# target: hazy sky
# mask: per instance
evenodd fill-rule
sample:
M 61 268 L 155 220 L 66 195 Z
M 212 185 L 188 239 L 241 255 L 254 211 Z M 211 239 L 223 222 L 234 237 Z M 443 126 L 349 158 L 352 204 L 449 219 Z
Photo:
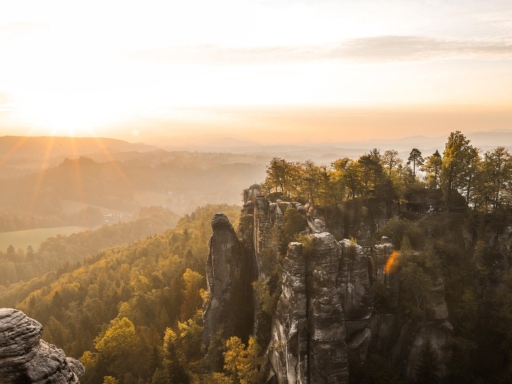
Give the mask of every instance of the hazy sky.
M 165 137 L 183 137 L 201 134 L 222 134 L 257 140 L 270 133 L 277 141 L 328 140 L 352 140 L 379 136 L 396 137 L 419 134 L 430 135 L 446 133 L 453 129 L 482 130 L 512 128 L 512 0 L 456 1 L 377 0 L 245 1 L 98 1 L 77 2 L 63 1 L 0 1 L 0 129 L 3 134 L 67 134 L 112 136 L 133 140 L 150 141 Z

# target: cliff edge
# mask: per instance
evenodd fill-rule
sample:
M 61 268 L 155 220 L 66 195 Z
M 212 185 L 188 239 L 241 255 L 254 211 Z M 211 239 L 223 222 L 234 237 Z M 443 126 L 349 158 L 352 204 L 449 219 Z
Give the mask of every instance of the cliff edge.
M 42 334 L 43 328 L 41 324 L 27 316 L 21 311 L 9 308 L 0 308 L 0 384 L 18 384 L 22 383 L 47 384 L 79 384 L 81 378 L 85 372 L 83 365 L 75 359 L 65 356 L 64 351 L 40 339 Z

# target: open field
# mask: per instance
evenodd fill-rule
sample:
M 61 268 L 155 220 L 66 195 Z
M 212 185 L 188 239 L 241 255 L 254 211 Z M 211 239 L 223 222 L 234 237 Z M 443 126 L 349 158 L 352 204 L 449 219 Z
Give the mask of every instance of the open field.
M 100 209 L 103 214 L 119 214 L 117 215 L 132 213 L 130 212 L 117 210 L 99 206 L 76 201 L 66 200 L 62 200 L 62 209 L 65 214 L 72 214 L 78 212 L 83 209 L 87 208 L 89 206 Z
M 5 251 L 9 245 L 13 245 L 15 249 L 21 248 L 25 250 L 30 244 L 36 251 L 41 243 L 48 238 L 59 234 L 64 235 L 68 235 L 88 230 L 87 228 L 72 226 L 63 226 L 65 227 L 42 228 L 27 230 L 16 231 L 0 233 L 0 250 Z

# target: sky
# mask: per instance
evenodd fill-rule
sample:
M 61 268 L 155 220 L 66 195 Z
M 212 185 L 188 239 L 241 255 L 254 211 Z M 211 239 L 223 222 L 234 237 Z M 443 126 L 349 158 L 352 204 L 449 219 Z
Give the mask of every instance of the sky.
M 13 135 L 105 136 L 154 143 L 223 136 L 249 141 L 286 143 L 360 140 L 372 138 L 446 134 L 453 130 L 480 131 L 512 128 L 512 4 L 510 0 L 422 1 L 369 0 L 175 1 L 86 1 L 0 1 L 0 134 Z

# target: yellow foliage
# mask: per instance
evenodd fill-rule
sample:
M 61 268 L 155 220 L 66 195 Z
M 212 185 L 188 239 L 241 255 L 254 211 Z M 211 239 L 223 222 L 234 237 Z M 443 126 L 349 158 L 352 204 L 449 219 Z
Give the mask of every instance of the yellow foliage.
M 90 352 L 91 351 L 86 351 L 79 360 L 84 366 L 86 370 L 92 370 L 95 365 L 96 365 L 97 361 L 97 356 Z
M 176 341 L 177 337 L 176 333 L 170 328 L 166 328 L 164 336 L 164 346 L 170 344 L 168 343 L 173 343 Z
M 138 338 L 136 334 L 134 325 L 128 318 L 115 318 L 110 323 L 110 325 L 103 336 L 99 336 L 95 339 L 94 344 L 95 348 L 106 358 L 113 358 L 121 356 L 125 353 L 129 352 L 135 348 L 138 342 Z
M 183 277 L 186 285 L 186 289 L 190 289 L 194 286 L 199 285 L 201 281 L 203 278 L 203 276 L 197 272 L 194 271 L 189 268 L 188 267 L 183 275 Z
M 261 375 L 259 371 L 260 361 L 259 355 L 260 353 L 260 348 L 253 337 L 250 338 L 247 348 L 238 337 L 231 337 L 226 343 L 226 352 L 223 353 L 225 363 L 224 368 L 230 375 L 233 380 L 238 381 L 242 384 L 256 384 L 261 382 Z
M 199 294 L 200 292 L 200 296 L 202 299 L 204 304 L 210 301 L 210 295 L 208 291 L 203 289 L 200 289 Z
M 220 373 L 214 373 L 210 376 L 206 377 L 204 381 L 205 383 L 206 384 L 234 384 L 234 381 L 229 377 L 224 374 Z
M 104 379 L 103 384 L 118 384 L 119 382 L 115 377 L 109 376 L 105 376 Z
M 128 318 L 130 317 L 131 309 L 130 304 L 127 302 L 122 302 L 117 318 L 119 318 L 120 319 L 125 317 Z
M 199 292 L 199 288 L 203 277 L 202 275 L 194 271 L 189 268 L 187 268 L 183 276 L 185 283 L 184 301 L 180 309 L 181 311 L 180 317 L 183 322 L 193 317 L 197 310 L 201 308 L 202 303 L 202 299 Z

